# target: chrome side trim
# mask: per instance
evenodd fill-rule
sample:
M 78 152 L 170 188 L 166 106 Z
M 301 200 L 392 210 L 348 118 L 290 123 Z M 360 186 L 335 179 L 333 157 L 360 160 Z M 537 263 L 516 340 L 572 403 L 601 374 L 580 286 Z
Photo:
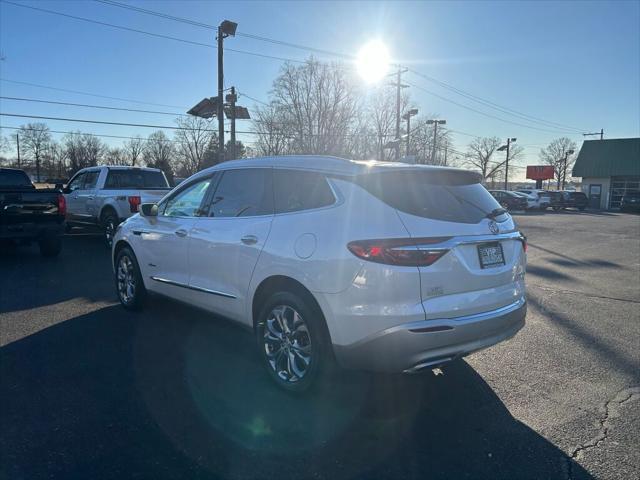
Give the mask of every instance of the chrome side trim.
M 227 298 L 236 299 L 237 297 L 233 295 L 226 293 L 201 287 L 195 286 L 190 285 L 155 276 L 151 276 L 150 278 L 155 281 L 166 284 L 192 290 L 224 297 Z

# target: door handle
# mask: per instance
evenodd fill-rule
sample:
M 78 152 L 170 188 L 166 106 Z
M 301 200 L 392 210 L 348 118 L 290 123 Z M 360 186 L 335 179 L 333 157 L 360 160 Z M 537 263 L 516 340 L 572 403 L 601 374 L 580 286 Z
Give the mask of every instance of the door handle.
M 183 229 L 179 229 L 174 232 L 177 236 L 182 237 L 186 237 L 188 233 L 187 231 Z
M 88 200 L 92 200 L 96 197 L 93 195 L 88 195 L 87 198 Z
M 257 243 L 258 239 L 255 235 L 246 235 L 241 238 L 241 240 L 244 244 L 248 245 L 252 245 Z

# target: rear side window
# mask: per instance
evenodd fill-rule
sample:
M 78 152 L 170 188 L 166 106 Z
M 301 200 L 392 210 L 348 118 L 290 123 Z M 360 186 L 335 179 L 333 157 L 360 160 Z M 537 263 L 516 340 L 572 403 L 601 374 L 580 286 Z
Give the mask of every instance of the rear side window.
M 82 188 L 83 190 L 91 189 L 95 188 L 99 176 L 99 172 L 97 171 L 89 171 L 91 172 L 87 172 L 84 176 L 84 182 Z
M 8 170 L 0 169 L 0 187 L 32 187 L 32 184 L 29 178 L 25 172 L 18 170 Z
M 239 217 L 269 215 L 273 215 L 273 185 L 271 168 L 256 168 L 249 169 L 228 170 L 224 172 L 211 201 L 208 212 L 208 217 Z
M 336 199 L 325 175 L 315 172 L 275 169 L 274 174 L 275 196 L 275 205 L 276 213 L 286 213 L 319 208 L 329 206 L 335 203 Z
M 141 170 L 109 170 L 105 186 L 106 189 L 143 189 L 168 188 L 169 186 L 163 173 L 159 171 Z
M 356 182 L 385 203 L 405 213 L 430 219 L 453 222 L 474 224 L 479 222 L 494 210 L 501 208 L 495 199 L 478 181 L 478 177 L 473 173 L 444 171 L 412 171 L 375 173 L 359 177 Z

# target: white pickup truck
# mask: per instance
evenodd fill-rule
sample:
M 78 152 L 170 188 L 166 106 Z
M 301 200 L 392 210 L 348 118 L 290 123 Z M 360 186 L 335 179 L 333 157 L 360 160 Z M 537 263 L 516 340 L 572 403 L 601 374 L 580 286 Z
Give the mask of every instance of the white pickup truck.
M 137 213 L 140 203 L 156 203 L 171 189 L 163 172 L 159 169 L 119 166 L 99 166 L 81 169 L 72 177 L 63 191 L 65 195 L 67 207 L 66 226 L 96 225 L 102 228 L 107 245 L 111 245 L 112 239 L 118 224 L 130 216 Z

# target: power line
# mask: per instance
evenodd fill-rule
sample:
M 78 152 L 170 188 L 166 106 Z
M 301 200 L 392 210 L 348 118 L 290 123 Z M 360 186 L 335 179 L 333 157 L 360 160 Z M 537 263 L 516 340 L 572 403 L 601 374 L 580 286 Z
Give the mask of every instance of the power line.
M 37 99 L 18 97 L 0 96 L 0 99 L 8 100 L 29 102 L 50 104 L 88 108 L 102 109 L 120 111 L 155 114 L 168 115 L 176 117 L 177 116 L 187 117 L 188 115 L 184 114 L 169 112 L 149 110 L 135 109 L 97 105 L 85 104 L 66 102 Z
M 437 84 L 444 88 L 454 92 L 464 97 L 504 113 L 518 117 L 531 122 L 562 129 L 575 130 L 577 134 L 585 130 L 579 128 L 546 120 L 541 118 L 526 114 L 510 108 L 502 106 L 493 102 L 467 92 L 428 75 L 409 69 L 411 73 Z
M 182 17 L 178 17 L 153 10 L 146 9 L 132 5 L 111 0 L 93 0 L 100 3 L 125 9 L 174 21 L 212 30 L 217 30 L 217 26 Z M 263 36 L 236 31 L 236 36 L 252 39 L 288 47 L 341 58 L 350 59 L 354 59 L 356 56 L 347 54 L 301 45 L 296 43 L 279 40 Z
M 13 2 L 8 0 L 2 0 L 2 2 L 8 4 L 19 7 L 60 16 L 76 20 L 136 33 L 193 45 L 216 49 L 217 45 L 194 41 L 186 39 L 147 31 L 110 23 L 73 15 L 67 14 L 60 12 L 22 4 Z M 304 60 L 293 59 L 254 52 L 230 48 L 225 48 L 225 52 L 231 52 L 288 62 L 301 63 L 305 63 Z
M 81 91 L 61 88 L 39 84 L 2 78 L 0 78 L 0 81 L 17 84 L 64 92 L 82 95 L 108 99 L 127 102 L 134 103 L 175 108 L 187 109 L 187 107 L 148 102 L 119 97 L 108 96 L 100 94 Z
M 500 105 L 496 103 L 465 91 L 435 78 L 409 68 L 412 73 L 452 91 L 471 100 L 502 112 L 543 126 L 573 130 L 577 133 L 579 133 L 585 130 L 579 128 L 560 123 L 550 121 L 524 113 L 514 109 Z M 163 18 L 204 28 L 211 30 L 217 30 L 216 26 L 181 17 L 175 16 L 152 10 L 142 8 L 111 0 L 95 0 L 95 1 L 109 5 Z M 333 51 L 325 50 L 257 35 L 239 32 L 235 35 L 289 47 L 328 55 L 341 58 L 354 59 L 355 56 Z
M 513 121 L 496 116 L 455 101 L 442 96 L 436 93 L 414 84 L 407 82 L 410 86 L 445 101 L 474 112 L 503 122 L 535 130 L 553 133 L 562 133 L 574 135 L 578 135 L 578 133 L 571 133 L 554 130 L 545 129 L 534 126 L 524 124 Z
M 106 121 L 82 119 L 68 118 L 55 117 L 31 115 L 8 113 L 0 112 L 0 116 L 4 116 L 24 118 L 29 118 L 61 121 L 83 123 L 101 124 L 110 125 L 126 126 L 146 128 L 166 129 L 188 131 L 201 130 L 183 127 L 145 124 Z M 217 130 L 204 129 L 200 131 L 214 132 Z
M 88 135 L 96 137 L 101 137 L 119 139 L 132 139 L 136 140 L 139 139 L 143 141 L 150 141 L 146 138 L 142 137 L 123 136 L 117 135 L 99 134 L 77 131 L 69 131 L 51 130 L 50 128 L 49 132 L 53 133 L 64 134 L 69 134 L 76 135 L 74 134 Z M 20 127 L 2 126 L 0 129 L 23 130 L 36 130 L 36 129 L 24 127 Z M 167 139 L 166 142 L 177 143 L 182 143 L 182 142 L 174 140 Z

